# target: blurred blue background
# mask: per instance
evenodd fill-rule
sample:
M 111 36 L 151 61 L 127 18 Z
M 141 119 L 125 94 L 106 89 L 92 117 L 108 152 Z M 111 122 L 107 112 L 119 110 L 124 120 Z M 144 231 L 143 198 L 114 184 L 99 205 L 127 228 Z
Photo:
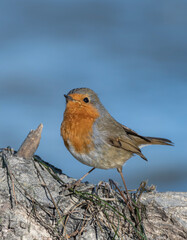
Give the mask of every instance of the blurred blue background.
M 26 1 L 22 0 L 2 0 L 0 4 L 0 134 L 0 147 L 10 146 L 17 150 L 30 130 L 36 128 L 40 123 L 44 124 L 40 145 L 36 153 L 71 177 L 79 178 L 91 168 L 76 161 L 66 149 L 60 136 L 60 127 L 65 107 L 65 102 L 63 94 L 76 87 L 88 87 L 97 92 L 102 102 L 115 119 L 143 135 L 169 138 L 175 143 L 175 147 L 159 146 L 150 146 L 143 149 L 144 155 L 148 158 L 148 162 L 143 161 L 140 157 L 133 157 L 126 164 L 123 170 L 128 188 L 137 188 L 142 180 L 148 180 L 150 184 L 156 185 L 158 191 L 187 191 L 187 64 L 187 1 L 177 0 L 161 0 L 153 1 L 143 0 L 127 1 L 123 0 L 119 1 L 100 0 L 90 1 L 35 0 Z M 122 184 L 120 177 L 116 170 L 101 170 L 97 169 L 85 180 L 97 183 L 101 180 L 108 181 L 109 177 Z

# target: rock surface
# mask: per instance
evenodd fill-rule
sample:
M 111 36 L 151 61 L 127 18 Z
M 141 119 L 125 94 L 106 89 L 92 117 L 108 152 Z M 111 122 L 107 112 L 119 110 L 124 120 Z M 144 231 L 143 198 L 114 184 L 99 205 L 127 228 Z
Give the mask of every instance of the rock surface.
M 146 237 L 140 234 L 136 234 L 132 226 L 130 216 L 124 207 L 124 203 L 118 194 L 112 189 L 106 188 L 102 186 L 94 198 L 92 194 L 95 189 L 93 185 L 89 184 L 84 184 L 75 191 L 66 189 L 65 185 L 75 180 L 61 173 L 61 171 L 40 160 L 27 160 L 14 156 L 9 149 L 0 151 L 0 239 L 5 240 L 30 240 L 73 239 L 88 240 L 125 239 L 173 239 L 187 239 L 187 193 L 165 192 L 167 193 L 143 193 L 140 200 L 144 209 L 141 211 L 143 226 Z M 126 221 L 123 215 L 130 220 Z

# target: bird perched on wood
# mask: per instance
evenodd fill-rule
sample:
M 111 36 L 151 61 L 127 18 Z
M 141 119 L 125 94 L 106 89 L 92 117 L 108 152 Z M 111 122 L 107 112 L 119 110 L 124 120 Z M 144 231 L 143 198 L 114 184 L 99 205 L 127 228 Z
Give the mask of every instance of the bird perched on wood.
M 142 136 L 124 125 L 121 124 L 112 117 L 101 103 L 96 93 L 92 90 L 88 88 L 77 88 L 72 90 L 66 95 L 64 95 L 66 99 L 66 107 L 63 121 L 61 125 L 61 133 L 65 145 L 72 155 L 83 164 L 93 167 L 88 173 L 83 176 L 80 180 L 82 180 L 85 176 L 96 168 L 104 169 L 117 168 L 117 169 L 121 176 L 126 190 L 128 192 L 122 172 L 122 168 L 125 162 L 135 154 L 138 155 L 145 160 L 147 160 L 141 151 L 141 147 L 154 144 L 167 145 L 173 145 L 171 141 L 164 138 L 148 137 Z

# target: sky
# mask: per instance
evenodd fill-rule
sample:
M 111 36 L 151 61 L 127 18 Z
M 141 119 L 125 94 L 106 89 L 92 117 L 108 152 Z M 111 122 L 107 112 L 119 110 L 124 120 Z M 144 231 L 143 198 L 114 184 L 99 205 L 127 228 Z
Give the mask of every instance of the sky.
M 148 146 L 141 151 L 148 158 L 148 162 L 143 161 L 140 157 L 136 156 L 130 159 L 122 169 L 129 189 L 134 189 L 138 187 L 141 181 L 148 180 L 148 184 L 156 185 L 158 191 L 187 191 L 187 84 L 187 14 L 187 2 L 180 0 L 155 1 L 97 0 L 93 1 L 33 0 L 24 1 L 2 0 L 0 4 L 0 111 L 0 147 L 10 146 L 17 151 L 30 130 L 36 128 L 42 122 L 44 126 L 41 141 L 36 154 L 51 164 L 61 169 L 66 174 L 77 179 L 91 169 L 77 161 L 67 150 L 60 135 L 60 128 L 65 108 L 64 94 L 77 87 L 87 87 L 93 89 L 98 95 L 102 103 L 115 119 L 142 135 L 168 138 L 174 142 L 175 147 L 161 146 Z M 85 179 L 96 184 L 102 180 L 106 181 L 110 178 L 122 185 L 119 173 L 115 169 L 107 170 L 96 169 Z

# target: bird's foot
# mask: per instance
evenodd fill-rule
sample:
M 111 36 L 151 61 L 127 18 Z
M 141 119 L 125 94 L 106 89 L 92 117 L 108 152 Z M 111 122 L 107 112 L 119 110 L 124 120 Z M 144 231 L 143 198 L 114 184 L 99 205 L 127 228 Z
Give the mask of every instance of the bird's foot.
M 133 212 L 133 203 L 131 199 L 131 197 L 127 189 L 127 192 L 122 191 L 115 182 L 111 179 L 109 179 L 110 185 L 115 187 L 117 189 L 121 196 L 124 201 L 131 212 Z

